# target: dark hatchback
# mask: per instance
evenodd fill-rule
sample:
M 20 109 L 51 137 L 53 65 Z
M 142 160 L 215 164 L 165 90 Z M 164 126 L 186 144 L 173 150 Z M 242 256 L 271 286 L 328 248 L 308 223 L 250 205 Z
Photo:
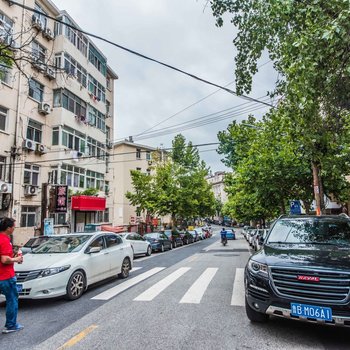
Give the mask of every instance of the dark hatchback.
M 275 222 L 263 243 L 262 249 L 250 258 L 245 270 L 246 310 L 248 318 L 253 322 L 264 322 L 272 315 L 296 320 L 340 326 L 350 326 L 350 218 L 344 215 L 338 216 L 295 216 L 281 217 Z
M 179 232 L 176 230 L 166 230 L 163 232 L 172 242 L 172 247 L 175 248 L 183 245 L 183 241 L 181 237 Z
M 171 250 L 172 248 L 172 242 L 164 233 L 154 232 L 153 233 L 149 233 L 144 235 L 143 237 L 149 242 L 150 242 L 152 249 L 152 251 L 159 251 L 163 252 L 166 250 Z

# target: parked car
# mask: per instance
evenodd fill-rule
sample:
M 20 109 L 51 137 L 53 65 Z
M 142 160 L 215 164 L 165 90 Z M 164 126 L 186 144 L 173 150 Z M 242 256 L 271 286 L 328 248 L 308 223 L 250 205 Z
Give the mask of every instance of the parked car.
M 28 253 L 32 251 L 35 247 L 36 248 L 42 243 L 48 240 L 50 236 L 36 236 L 38 237 L 33 237 L 28 240 L 21 248 L 22 253 L 23 255 Z
M 137 256 L 142 255 L 150 256 L 152 253 L 152 249 L 151 245 L 147 240 L 137 233 L 131 232 L 127 233 L 121 233 L 120 235 L 127 240 L 130 244 L 133 250 L 133 256 Z
M 93 233 L 80 233 L 48 236 L 47 240 L 25 255 L 23 263 L 14 265 L 17 279 L 17 287 L 20 298 L 33 299 L 49 298 L 63 296 L 70 300 L 78 299 L 91 284 L 117 275 L 122 278 L 127 278 L 133 265 L 133 255 L 131 246 L 125 239 L 114 233 L 106 232 L 97 232 Z
M 267 229 L 258 229 L 256 235 L 254 236 L 253 245 L 254 250 L 258 250 L 261 249 L 262 245 L 261 242 L 263 242 L 267 235 L 268 231 Z
M 230 229 L 226 229 L 226 235 L 227 239 L 230 239 L 235 240 L 236 238 L 236 236 L 234 230 Z
M 253 238 L 257 230 L 255 229 L 250 229 L 247 234 L 247 240 L 250 246 L 251 244 L 252 246 Z
M 202 228 L 194 230 L 198 233 L 199 239 L 199 240 L 203 240 L 207 238 L 207 232 Z
M 194 242 L 196 242 L 200 240 L 200 236 L 197 230 L 190 230 L 188 231 L 193 237 Z
M 307 322 L 340 326 L 348 326 L 350 317 L 350 283 L 350 263 L 349 259 L 350 239 L 350 218 L 343 216 L 308 216 L 284 216 L 275 221 L 268 234 L 261 250 L 251 256 L 245 268 L 246 308 L 247 317 L 253 322 L 266 322 L 270 315 Z
M 194 238 L 193 238 L 192 234 L 189 233 L 189 231 L 185 230 L 181 232 L 180 233 L 180 234 L 184 244 L 186 244 L 186 245 L 194 242 Z
M 152 233 L 148 233 L 143 236 L 151 245 L 153 251 L 159 251 L 163 252 L 166 250 L 171 250 L 172 248 L 172 241 L 163 233 L 158 232 L 154 232 Z
M 172 241 L 172 247 L 175 248 L 178 246 L 182 246 L 183 245 L 183 241 L 180 234 L 176 229 L 171 229 L 173 230 L 165 230 L 160 232 L 163 233 Z

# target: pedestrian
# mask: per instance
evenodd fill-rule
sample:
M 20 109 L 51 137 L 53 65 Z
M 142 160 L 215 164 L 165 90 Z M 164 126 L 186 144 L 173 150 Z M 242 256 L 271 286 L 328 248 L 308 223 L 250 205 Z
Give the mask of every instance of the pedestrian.
M 5 217 L 0 219 L 0 287 L 1 293 L 6 297 L 6 320 L 5 327 L 1 333 L 11 333 L 23 329 L 23 326 L 17 323 L 18 303 L 18 293 L 16 284 L 16 280 L 14 268 L 14 263 L 23 263 L 23 256 L 14 256 L 12 245 L 10 239 L 13 233 L 15 226 L 15 220 L 11 218 Z

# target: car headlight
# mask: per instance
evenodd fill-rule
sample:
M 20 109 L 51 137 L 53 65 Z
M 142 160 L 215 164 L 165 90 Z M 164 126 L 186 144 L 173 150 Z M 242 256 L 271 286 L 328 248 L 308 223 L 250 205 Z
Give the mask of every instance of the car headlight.
M 66 265 L 66 266 L 50 268 L 42 270 L 40 273 L 38 277 L 45 277 L 60 273 L 61 272 L 62 272 L 69 269 L 71 267 L 70 265 Z
M 262 264 L 254 260 L 250 259 L 248 263 L 248 268 L 251 272 L 255 273 L 259 273 L 259 272 L 267 275 L 268 271 L 267 269 L 267 265 L 266 264 Z

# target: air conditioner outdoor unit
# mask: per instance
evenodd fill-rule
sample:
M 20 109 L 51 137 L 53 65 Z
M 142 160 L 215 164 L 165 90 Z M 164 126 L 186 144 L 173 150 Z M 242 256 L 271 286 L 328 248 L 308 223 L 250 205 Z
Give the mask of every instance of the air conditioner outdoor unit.
M 34 196 L 38 194 L 38 187 L 31 185 L 26 185 L 24 190 L 25 196 Z
M 45 72 L 44 75 L 48 77 L 51 81 L 51 79 L 55 79 L 55 72 L 52 68 L 48 67 L 47 67 Z
M 23 148 L 28 150 L 31 151 L 35 151 L 36 149 L 35 143 L 31 140 L 27 139 L 23 141 L 23 146 L 22 146 Z
M 32 17 L 32 23 L 33 27 L 41 31 L 42 30 L 44 29 L 44 26 L 42 22 L 39 17 L 38 17 L 34 15 Z
M 49 40 L 53 40 L 54 38 L 54 34 L 50 28 L 45 28 L 43 32 L 43 36 L 44 36 Z
M 0 182 L 0 193 L 12 193 L 12 184 L 1 181 Z
M 110 149 L 114 148 L 113 147 L 113 142 L 111 141 L 107 141 L 106 143 L 106 147 Z
M 36 152 L 40 154 L 44 154 L 47 153 L 47 148 L 42 144 L 37 143 L 36 146 Z
M 40 114 L 44 114 L 45 115 L 49 114 L 51 110 L 51 106 L 47 103 L 41 102 L 43 103 L 40 103 L 38 107 L 38 111 Z

